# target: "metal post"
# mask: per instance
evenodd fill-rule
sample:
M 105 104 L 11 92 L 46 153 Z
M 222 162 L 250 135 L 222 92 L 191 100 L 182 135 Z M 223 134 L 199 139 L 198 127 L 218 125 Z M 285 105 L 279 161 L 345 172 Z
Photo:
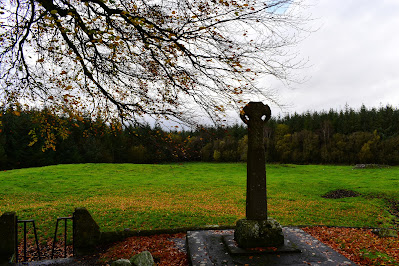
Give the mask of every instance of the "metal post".
M 71 217 L 72 221 L 72 254 L 74 257 L 75 253 L 75 229 L 74 231 L 75 225 L 75 218 L 73 217 Z
M 26 221 L 23 221 L 24 225 L 24 261 L 26 261 L 26 251 L 27 247 L 26 244 L 27 246 L 26 231 Z
M 18 243 L 18 216 L 16 216 L 15 231 L 15 262 L 18 263 L 18 250 L 19 252 Z
M 34 232 L 35 237 L 35 241 L 37 246 L 38 257 L 40 261 L 41 259 L 41 257 L 39 244 L 37 234 L 36 228 L 34 220 L 32 220 Z
M 54 255 L 55 245 L 57 241 L 57 235 L 59 222 L 60 220 L 64 220 L 64 256 L 66 259 L 67 255 L 67 220 L 74 219 L 71 217 L 60 217 L 58 218 L 57 219 L 56 226 L 55 230 L 54 237 L 53 245 L 51 258 L 54 258 Z M 74 254 L 74 242 L 73 243 L 72 241 L 73 249 L 73 256 Z M 71 225 L 74 226 L 74 223 Z M 74 238 L 73 237 L 73 242 L 74 240 Z
M 57 219 L 55 231 L 54 236 L 53 242 L 52 253 L 51 257 L 53 260 L 54 256 L 54 252 L 55 246 L 57 239 L 57 235 L 58 225 L 59 219 Z
M 64 219 L 64 226 L 65 224 L 64 231 L 64 258 L 66 258 L 67 250 L 67 219 Z

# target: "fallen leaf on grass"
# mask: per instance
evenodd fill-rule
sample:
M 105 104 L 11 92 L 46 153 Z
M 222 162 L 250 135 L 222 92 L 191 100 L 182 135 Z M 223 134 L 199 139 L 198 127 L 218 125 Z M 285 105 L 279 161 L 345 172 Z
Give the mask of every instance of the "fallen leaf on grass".
M 179 238 L 185 238 L 185 234 L 163 234 L 159 235 L 136 237 L 131 237 L 123 241 L 115 243 L 102 254 L 100 256 L 100 261 L 105 262 L 113 261 L 121 258 L 130 259 L 134 255 L 144 251 L 148 251 L 151 253 L 158 265 L 188 265 L 187 254 L 178 249 L 172 239 Z
M 354 262 L 359 265 L 399 265 L 399 238 L 388 237 L 386 238 L 382 238 L 372 233 L 372 229 L 346 228 L 311 227 L 307 227 L 302 229 L 325 244 L 329 245 L 332 248 Z

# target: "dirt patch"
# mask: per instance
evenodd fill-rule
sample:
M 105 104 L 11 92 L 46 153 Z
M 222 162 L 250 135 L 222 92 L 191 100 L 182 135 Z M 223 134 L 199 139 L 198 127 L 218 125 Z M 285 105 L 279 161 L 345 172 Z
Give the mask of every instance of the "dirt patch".
M 338 190 L 331 191 L 321 196 L 321 197 L 331 199 L 337 199 L 349 197 L 356 197 L 362 195 L 359 193 L 351 190 L 343 189 L 336 189 Z

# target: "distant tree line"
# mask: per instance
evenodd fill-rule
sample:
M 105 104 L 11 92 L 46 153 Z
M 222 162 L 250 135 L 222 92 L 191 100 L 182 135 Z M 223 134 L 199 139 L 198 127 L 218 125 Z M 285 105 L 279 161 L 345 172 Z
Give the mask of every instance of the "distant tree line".
M 202 127 L 189 131 L 167 131 L 158 126 L 123 126 L 117 121 L 106 123 L 100 118 L 95 119 L 89 118 L 58 116 L 47 110 L 38 110 L 22 111 L 17 108 L 8 108 L 0 111 L 0 169 L 8 169 L 66 163 L 152 163 L 194 161 L 202 161 L 231 162 L 246 161 L 248 140 L 246 127 L 242 125 L 235 125 L 224 127 Z M 369 109 L 364 106 L 357 110 L 348 107 L 339 111 L 334 110 L 290 115 L 272 118 L 265 128 L 265 136 L 266 158 L 268 162 L 306 164 L 342 164 L 371 163 L 395 165 L 399 164 L 399 109 L 388 106 Z

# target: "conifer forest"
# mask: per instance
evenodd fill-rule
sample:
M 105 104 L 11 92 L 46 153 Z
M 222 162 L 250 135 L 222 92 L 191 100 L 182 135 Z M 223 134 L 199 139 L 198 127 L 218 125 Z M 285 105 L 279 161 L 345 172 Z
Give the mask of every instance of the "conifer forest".
M 177 127 L 171 130 L 158 126 L 143 126 L 123 125 L 119 122 L 106 123 L 101 119 L 67 117 L 55 115 L 47 110 L 38 110 L 22 111 L 12 107 L 1 111 L 0 115 L 0 166 L 2 170 L 17 168 L 42 166 L 56 164 L 85 163 L 157 163 L 195 161 L 216 162 L 235 162 L 246 161 L 247 151 L 247 130 L 244 124 L 225 126 L 212 126 L 198 127 L 194 130 L 182 130 Z M 265 128 L 266 161 L 270 163 L 320 164 L 339 164 L 343 165 L 361 163 L 395 165 L 399 165 L 399 109 L 389 106 L 382 106 L 378 108 L 368 108 L 363 105 L 358 110 L 346 106 L 344 110 L 333 110 L 317 112 L 296 113 L 282 117 L 272 117 Z

